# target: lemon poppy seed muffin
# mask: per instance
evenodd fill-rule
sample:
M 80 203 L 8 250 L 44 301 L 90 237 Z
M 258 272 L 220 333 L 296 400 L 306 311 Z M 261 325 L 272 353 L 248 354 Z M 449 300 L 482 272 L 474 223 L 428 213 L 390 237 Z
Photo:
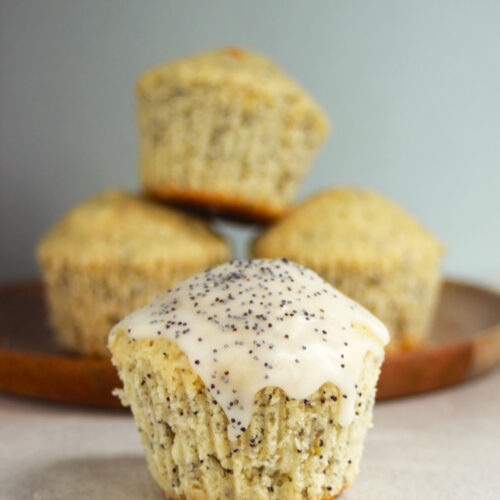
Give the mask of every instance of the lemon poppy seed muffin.
M 383 324 L 363 308 L 336 290 L 312 271 L 285 260 L 233 261 L 190 278 L 117 324 L 110 334 L 109 346 L 124 387 L 117 392 L 124 405 L 130 405 L 138 428 L 151 474 L 169 499 L 245 500 L 332 499 L 352 482 L 358 471 L 364 436 L 371 422 L 376 383 L 389 334 Z
M 147 303 L 151 298 L 180 281 L 210 266 L 227 260 L 230 251 L 227 243 L 214 233 L 200 220 L 177 211 L 120 191 L 111 190 L 86 201 L 72 210 L 45 235 L 37 249 L 37 257 L 42 271 L 51 322 L 60 345 L 67 349 L 87 354 L 109 355 L 106 345 L 109 329 L 125 314 Z
M 302 89 L 265 58 L 244 50 L 230 48 L 205 53 L 159 66 L 147 72 L 138 82 L 137 89 L 141 176 L 145 191 L 158 197 L 242 216 L 252 219 L 270 219 L 281 215 L 288 207 L 318 148 L 325 138 L 328 130 L 327 121 L 322 111 Z
M 297 207 L 288 215 L 258 237 L 254 242 L 252 249 L 253 256 L 261 258 L 286 257 L 311 268 L 344 293 L 361 304 L 383 321 L 391 333 L 390 349 L 396 350 L 416 347 L 426 340 L 438 294 L 440 282 L 440 264 L 443 251 L 440 243 L 411 217 L 394 203 L 373 192 L 358 189 L 340 188 L 315 195 Z

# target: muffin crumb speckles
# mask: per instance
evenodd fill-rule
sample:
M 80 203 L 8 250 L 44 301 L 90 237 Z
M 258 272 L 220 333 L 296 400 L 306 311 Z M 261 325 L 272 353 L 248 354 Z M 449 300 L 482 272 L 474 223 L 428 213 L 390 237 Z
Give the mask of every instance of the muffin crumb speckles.
M 150 305 L 128 316 L 114 328 L 111 336 L 124 329 L 132 339 L 163 337 L 176 342 L 190 360 L 193 369 L 201 378 L 213 398 L 225 412 L 229 421 L 228 434 L 231 439 L 238 439 L 248 426 L 252 415 L 255 394 L 266 386 L 281 387 L 292 399 L 305 399 L 326 382 L 333 382 L 343 394 L 337 420 L 342 425 L 349 425 L 354 415 L 354 397 L 364 357 L 370 351 L 381 360 L 383 356 L 383 345 L 388 341 L 388 334 L 383 324 L 361 307 L 336 290 L 310 270 L 284 259 L 239 261 L 228 263 L 195 276 L 155 299 Z
M 308 169 L 317 150 L 327 135 L 328 125 L 324 114 L 314 101 L 292 80 L 267 59 L 245 50 L 231 48 L 204 53 L 155 67 L 142 76 L 137 84 L 138 124 L 140 139 L 141 177 L 145 191 L 157 197 L 224 212 L 249 219 L 273 219 L 283 214 L 288 208 L 304 175 Z
M 37 249 L 37 257 L 42 270 L 51 321 L 60 344 L 68 349 L 88 354 L 108 356 L 107 341 L 109 330 L 121 317 L 146 303 L 159 293 L 209 266 L 218 264 L 226 260 L 230 253 L 228 244 L 211 230 L 202 220 L 137 196 L 111 189 L 83 202 L 69 212 L 44 236 Z
M 337 188 L 313 196 L 294 209 L 290 213 L 260 235 L 252 245 L 252 256 L 259 258 L 287 257 L 314 270 L 338 289 L 361 304 L 383 321 L 391 333 L 390 349 L 406 348 L 421 344 L 427 337 L 439 290 L 440 280 L 440 266 L 443 250 L 436 238 L 396 204 L 373 192 L 350 188 Z
M 119 330 L 112 340 L 113 361 L 118 368 L 124 388 L 118 392 L 124 404 L 130 404 L 141 438 L 151 473 L 168 498 L 176 499 L 197 498 L 212 500 L 243 498 L 266 500 L 281 500 L 286 497 L 313 500 L 337 495 L 352 482 L 358 471 L 364 436 L 370 424 L 380 363 L 370 352 L 365 358 L 354 397 L 356 411 L 350 426 L 340 426 L 337 421 L 340 393 L 335 384 L 327 383 L 303 400 L 292 399 L 279 387 L 265 387 L 254 396 L 252 417 L 244 433 L 236 440 L 228 440 L 228 418 L 200 378 L 193 370 L 192 364 L 176 344 L 163 336 L 155 339 L 141 338 L 131 343 L 126 331 Z M 163 354 L 168 353 L 168 362 Z

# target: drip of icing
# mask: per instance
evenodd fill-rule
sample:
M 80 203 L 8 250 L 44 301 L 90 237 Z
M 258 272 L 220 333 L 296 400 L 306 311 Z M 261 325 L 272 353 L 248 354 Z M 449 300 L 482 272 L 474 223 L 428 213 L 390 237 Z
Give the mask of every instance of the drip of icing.
M 164 294 L 158 296 L 147 306 L 127 316 L 113 328 L 111 336 L 118 330 L 125 330 L 131 338 L 167 338 L 177 343 L 214 398 L 225 412 L 229 422 L 228 435 L 231 440 L 238 438 L 250 422 L 255 394 L 266 386 L 280 387 L 292 399 L 305 399 L 327 382 L 333 382 L 340 390 L 340 405 L 337 420 L 341 426 L 349 425 L 353 418 L 356 387 L 365 355 L 369 351 L 379 358 L 384 356 L 383 346 L 390 340 L 386 327 L 368 311 L 338 291 L 312 271 L 285 259 L 233 261 L 192 277 Z

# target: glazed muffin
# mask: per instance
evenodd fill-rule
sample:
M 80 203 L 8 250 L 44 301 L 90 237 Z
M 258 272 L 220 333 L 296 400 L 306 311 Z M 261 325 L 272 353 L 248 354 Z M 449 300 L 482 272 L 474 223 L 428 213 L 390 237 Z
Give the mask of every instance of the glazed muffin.
M 190 278 L 154 300 L 150 305 L 128 316 L 113 328 L 109 343 L 113 361 L 123 382 L 123 389 L 116 391 L 125 405 L 130 405 L 138 428 L 148 464 L 153 477 L 169 499 L 245 500 L 290 499 L 327 499 L 335 497 L 352 482 L 358 471 L 364 436 L 371 422 L 376 383 L 389 334 L 383 324 L 363 308 L 337 291 L 312 271 L 284 259 L 231 262 Z
M 120 191 L 107 191 L 77 206 L 51 229 L 44 237 L 37 248 L 37 256 L 42 272 L 51 323 L 59 344 L 66 349 L 86 354 L 108 355 L 107 338 L 110 328 L 127 313 L 145 304 L 159 293 L 197 272 L 226 260 L 230 253 L 228 244 L 213 232 L 200 220 L 177 211 Z
M 286 257 L 311 268 L 344 293 L 361 304 L 382 320 L 392 333 L 389 349 L 407 349 L 416 347 L 426 340 L 437 299 L 440 282 L 440 264 L 443 251 L 439 242 L 404 211 L 392 202 L 373 192 L 355 189 L 341 188 L 317 194 L 294 209 L 291 213 L 261 235 L 254 242 L 251 255 L 262 258 Z
M 273 219 L 286 211 L 318 148 L 326 137 L 328 126 L 323 112 L 305 92 L 268 60 L 253 53 L 232 48 L 202 54 L 153 68 L 138 81 L 137 90 L 141 176 L 144 189 L 149 194 L 172 201 L 213 209 L 252 219 Z

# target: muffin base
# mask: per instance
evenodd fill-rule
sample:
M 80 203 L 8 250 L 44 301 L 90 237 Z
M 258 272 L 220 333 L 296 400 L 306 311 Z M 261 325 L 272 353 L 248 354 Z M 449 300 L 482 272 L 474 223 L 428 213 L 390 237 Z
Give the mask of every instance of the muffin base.
M 151 197 L 178 205 L 185 205 L 189 207 L 194 207 L 210 213 L 214 213 L 230 220 L 246 222 L 269 223 L 285 215 L 289 211 L 289 206 L 274 205 L 267 203 L 247 200 L 234 193 L 213 190 L 207 191 L 200 189 L 185 187 L 179 187 L 169 184 L 155 187 L 149 186 L 145 187 L 146 193 Z
M 167 496 L 165 492 L 162 491 L 163 498 L 166 500 L 208 500 L 208 497 L 200 498 L 202 497 L 196 497 L 196 499 L 187 497 L 186 498 L 176 497 Z M 335 495 L 331 496 L 317 497 L 319 498 L 309 499 L 310 500 L 334 500 L 340 496 L 342 492 L 350 486 L 351 485 L 346 485 L 340 492 Z
M 155 273 L 126 267 L 113 267 L 80 269 L 66 268 L 57 270 L 45 269 L 44 274 L 45 290 L 50 322 L 55 334 L 56 342 L 65 350 L 93 356 L 110 357 L 107 342 L 110 329 L 124 316 L 134 310 L 145 305 L 158 294 L 164 292 L 177 283 L 209 266 L 209 262 L 190 268 L 179 268 Z
M 355 403 L 356 414 L 350 426 L 341 427 L 336 422 L 341 396 L 337 388 L 328 382 L 305 400 L 290 400 L 280 388 L 267 387 L 256 394 L 252 419 L 247 429 L 238 440 L 230 441 L 227 435 L 228 418 L 198 376 L 192 371 L 188 359 L 176 345 L 166 339 L 131 339 L 121 330 L 111 341 L 110 348 L 124 386 L 118 393 L 125 405 L 131 405 L 152 476 L 169 499 L 174 500 L 188 499 L 199 500 L 316 500 L 333 498 L 349 485 L 357 474 L 365 432 L 370 424 L 379 364 L 370 353 L 365 359 Z
M 441 285 L 439 267 L 425 269 L 421 268 L 412 272 L 400 269 L 387 273 L 373 271 L 369 273 L 365 273 L 360 270 L 344 269 L 340 266 L 336 269 L 328 270 L 319 274 L 341 291 L 368 309 L 384 323 L 389 329 L 391 336 L 390 342 L 386 347 L 386 352 L 394 352 L 415 350 L 424 345 L 429 337 L 431 324 L 437 304 Z

